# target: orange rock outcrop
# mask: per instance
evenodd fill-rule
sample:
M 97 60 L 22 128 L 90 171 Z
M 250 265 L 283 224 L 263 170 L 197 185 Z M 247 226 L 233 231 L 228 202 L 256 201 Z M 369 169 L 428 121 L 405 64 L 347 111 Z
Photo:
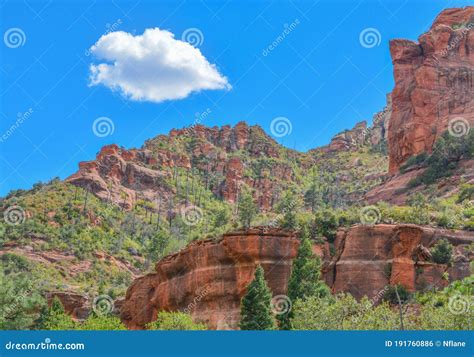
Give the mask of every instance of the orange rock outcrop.
M 241 300 L 258 264 L 264 268 L 267 282 L 274 295 L 286 294 L 292 261 L 296 255 L 299 242 L 295 235 L 289 232 L 259 228 L 224 235 L 221 239 L 196 241 L 178 253 L 168 256 L 156 264 L 156 272 L 136 279 L 128 290 L 121 311 L 122 320 L 130 329 L 140 329 L 155 319 L 158 311 L 183 311 L 191 314 L 194 320 L 205 323 L 212 329 L 235 329 L 238 325 Z M 315 244 L 313 250 L 324 262 L 323 272 L 326 282 L 331 286 L 334 293 L 345 291 L 359 298 L 365 295 L 371 298 L 379 296 L 387 284 L 402 284 L 409 290 L 421 289 L 431 286 L 445 286 L 443 273 L 449 270 L 450 279 L 460 279 L 468 275 L 470 258 L 467 247 L 474 242 L 473 232 L 452 231 L 412 225 L 381 225 L 372 226 L 358 225 L 339 231 L 335 242 L 336 254 L 331 258 L 328 244 Z M 456 247 L 457 257 L 453 266 L 437 265 L 427 261 L 424 247 L 430 247 L 440 238 L 446 238 Z
M 458 126 L 473 127 L 474 120 L 474 6 L 464 8 L 446 9 L 437 17 L 429 31 L 419 37 L 418 42 L 397 39 L 390 42 L 390 49 L 394 70 L 395 87 L 392 93 L 392 110 L 388 130 L 389 158 L 389 173 L 396 173 L 401 165 L 411 156 L 424 152 L 431 152 L 435 140 L 452 125 L 454 130 L 463 130 Z

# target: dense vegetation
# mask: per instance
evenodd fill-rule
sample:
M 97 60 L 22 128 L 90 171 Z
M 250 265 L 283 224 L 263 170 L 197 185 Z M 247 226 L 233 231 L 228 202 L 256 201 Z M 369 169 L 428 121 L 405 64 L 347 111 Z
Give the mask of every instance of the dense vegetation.
M 244 183 L 240 189 L 237 202 L 231 205 L 216 194 L 216 189 L 222 182 L 223 176 L 202 168 L 210 167 L 211 158 L 191 155 L 204 139 L 189 134 L 174 140 L 162 135 L 147 142 L 145 148 L 152 151 L 168 150 L 189 156 L 194 169 L 172 168 L 164 183 L 174 195 L 169 198 L 153 202 L 139 195 L 131 210 L 124 210 L 120 204 L 113 204 L 108 200 L 100 200 L 87 190 L 55 179 L 47 183 L 38 183 L 30 190 L 15 190 L 0 200 L 0 211 L 5 216 L 0 222 L 0 282 L 0 329 L 74 328 L 93 329 L 118 329 L 123 327 L 114 316 L 91 316 L 83 322 L 76 322 L 67 317 L 56 301 L 47 308 L 46 293 L 54 291 L 70 291 L 85 295 L 92 301 L 95 296 L 105 294 L 114 299 L 124 296 L 134 277 L 150 271 L 155 263 L 166 255 L 178 251 L 194 239 L 217 238 L 226 231 L 260 225 L 275 226 L 302 232 L 303 240 L 293 266 L 288 295 L 295 308 L 275 317 L 270 313 L 263 327 L 300 328 L 292 322 L 298 320 L 298 308 L 311 308 L 303 302 L 308 301 L 330 309 L 339 303 L 353 305 L 349 297 L 332 300 L 325 285 L 320 280 L 320 262 L 310 254 L 309 242 L 329 242 L 332 254 L 337 229 L 361 222 L 361 212 L 366 205 L 361 199 L 364 193 L 380 183 L 380 174 L 387 170 L 387 154 L 366 144 L 355 151 L 331 153 L 315 150 L 304 154 L 282 147 L 258 130 L 251 130 L 251 138 L 255 146 L 272 148 L 277 155 L 270 157 L 241 150 L 231 153 L 245 161 L 244 179 L 269 178 L 275 185 L 271 210 L 259 211 L 255 196 L 255 189 Z M 468 137 L 455 140 L 446 134 L 439 139 L 432 154 L 422 154 L 407 161 L 401 171 L 407 171 L 414 167 L 422 167 L 426 171 L 411 185 L 421 191 L 411 196 L 406 205 L 396 206 L 381 202 L 371 207 L 377 212 L 375 223 L 413 223 L 455 229 L 474 230 L 474 185 L 460 182 L 458 194 L 441 198 L 436 187 L 437 181 L 457 170 L 461 160 L 473 157 L 474 131 Z M 194 326 L 187 315 L 164 315 L 150 325 L 150 329 L 202 329 L 200 325 Z M 432 260 L 437 263 L 449 263 L 453 260 L 450 244 L 441 241 L 431 250 Z M 291 168 L 291 177 L 269 177 L 270 169 L 276 166 Z M 175 210 L 180 206 L 198 208 L 197 215 L 192 221 Z M 255 282 L 257 290 L 264 292 L 264 282 L 259 275 Z M 244 320 L 243 328 L 255 328 L 249 316 L 249 321 Z M 259 305 L 268 306 L 268 293 Z M 357 306 L 362 309 L 366 306 L 361 301 Z M 149 169 L 158 169 L 150 163 Z
M 319 278 L 319 259 L 311 253 L 310 247 L 306 244 L 307 238 L 303 237 L 297 257 L 294 262 L 288 290 L 282 310 L 272 304 L 279 304 L 272 299 L 265 281 L 262 267 L 258 268 L 254 279 L 249 285 L 241 304 L 241 329 L 259 330 L 264 329 L 274 329 L 274 315 L 277 320 L 279 329 L 310 330 L 392 330 L 403 329 L 458 330 L 471 330 L 474 326 L 474 312 L 471 307 L 474 294 L 474 275 L 453 283 L 445 289 L 428 291 L 411 294 L 401 285 L 385 287 L 383 297 L 370 299 L 364 297 L 359 301 L 346 292 L 334 296 L 329 293 L 329 289 Z
M 401 301 L 401 310 L 397 304 L 391 305 L 386 301 L 376 305 L 366 297 L 358 302 L 348 294 L 341 294 L 336 296 L 320 297 L 315 296 L 304 300 L 298 300 L 294 305 L 294 317 L 292 321 L 294 329 L 327 330 L 394 330 L 401 329 L 444 330 L 473 330 L 474 312 L 471 307 L 473 290 L 472 285 L 473 281 L 472 277 L 460 282 L 456 282 L 442 291 L 415 294 L 411 296 L 405 296 Z
M 206 326 L 204 324 L 194 323 L 190 315 L 185 313 L 179 312 L 163 312 L 158 313 L 157 319 L 146 326 L 148 330 L 206 330 Z

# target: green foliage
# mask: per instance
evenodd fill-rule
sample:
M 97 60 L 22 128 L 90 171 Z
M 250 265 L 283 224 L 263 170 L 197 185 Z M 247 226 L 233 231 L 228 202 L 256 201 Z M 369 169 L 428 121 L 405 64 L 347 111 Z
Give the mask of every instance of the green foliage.
M 452 172 L 456 167 L 461 158 L 466 159 L 472 158 L 474 154 L 474 132 L 471 130 L 468 134 L 460 137 L 451 136 L 447 131 L 435 142 L 431 155 L 430 155 L 422 161 L 425 164 L 426 168 L 423 174 L 409 182 L 407 187 L 414 187 L 422 183 L 428 186 L 443 177 L 450 176 Z
M 292 321 L 292 328 L 298 330 L 397 330 L 401 328 L 399 310 L 395 306 L 390 307 L 389 302 L 385 301 L 375 307 L 370 300 L 365 297 L 358 302 L 349 294 L 340 294 L 335 296 L 318 297 L 316 296 L 310 297 L 305 300 L 298 300 L 293 304 L 294 317 Z M 417 309 L 408 309 L 404 306 L 402 310 L 403 322 L 403 328 L 410 330 L 472 330 L 472 323 L 474 319 L 474 312 L 471 306 L 474 293 L 474 276 L 470 276 L 461 281 L 455 281 L 443 290 L 424 293 L 416 293 L 414 301 L 408 301 L 408 296 L 404 293 L 402 288 L 397 287 L 404 304 L 408 302 L 417 304 Z
M 254 280 L 248 285 L 246 294 L 245 294 L 241 301 L 240 326 L 239 324 L 241 330 L 271 330 L 275 329 L 275 321 L 271 309 L 271 302 L 272 296 L 265 280 L 263 268 L 259 265 L 256 270 Z
M 47 330 L 73 330 L 76 328 L 76 324 L 68 314 L 66 314 L 63 306 L 60 300 L 56 296 L 52 301 L 50 306 L 41 318 L 40 328 Z
M 213 219 L 213 225 L 216 229 L 224 227 L 229 223 L 230 219 L 230 212 L 229 208 L 224 206 L 216 211 L 216 212 Z
M 292 269 L 288 285 L 288 297 L 292 302 L 298 299 L 305 299 L 312 296 L 323 297 L 331 295 L 328 287 L 321 279 L 321 267 L 322 265 L 319 257 L 315 256 L 312 251 L 312 245 L 310 241 L 307 237 L 303 237 L 299 246 L 297 256 L 293 262 Z M 281 329 L 291 329 L 291 320 L 293 316 L 293 312 L 290 308 L 290 310 L 278 316 Z
M 198 323 L 194 323 L 190 315 L 185 313 L 179 312 L 170 312 L 160 311 L 157 316 L 157 320 L 150 323 L 145 327 L 150 330 L 206 330 L 206 325 Z
M 400 166 L 400 171 L 401 173 L 405 173 L 410 167 L 424 164 L 428 158 L 428 154 L 426 152 L 422 152 L 422 153 L 410 157 L 404 164 Z
M 359 303 L 349 294 L 341 294 L 334 297 L 320 297 L 314 296 L 304 300 L 298 300 L 294 305 L 294 317 L 292 321 L 294 330 L 377 330 L 382 329 L 392 330 L 399 328 L 399 320 L 397 314 L 391 309 L 387 303 L 383 303 L 377 306 L 373 306 L 369 299 L 363 298 Z
M 470 184 L 466 183 L 460 186 L 460 191 L 458 195 L 458 199 L 457 202 L 460 203 L 461 203 L 467 200 L 473 200 L 474 198 L 474 184 Z
M 419 224 L 429 224 L 429 217 L 427 213 L 428 202 L 425 196 L 421 193 L 417 192 L 406 201 L 412 208 L 410 220 L 414 223 Z
M 291 190 L 286 190 L 283 194 L 281 199 L 277 206 L 277 212 L 281 214 L 282 218 L 280 222 L 280 226 L 286 229 L 293 230 L 297 229 L 297 212 L 301 206 L 299 201 L 295 193 Z
M 239 219 L 242 226 L 246 229 L 250 228 L 252 222 L 258 212 L 257 206 L 255 204 L 251 192 L 248 190 L 242 190 L 241 194 L 238 201 L 238 205 Z
M 432 256 L 432 260 L 436 263 L 441 264 L 450 264 L 452 260 L 453 250 L 453 246 L 451 245 L 447 239 L 440 239 L 431 249 L 430 251 Z
M 0 330 L 23 330 L 33 328 L 39 317 L 39 312 L 45 304 L 43 297 L 39 294 L 34 282 L 27 273 L 12 273 L 6 276 L 3 266 L 0 270 Z M 13 254 L 6 260 L 11 261 Z M 10 264 L 7 269 L 11 268 Z
M 319 236 L 323 236 L 327 238 L 329 242 L 333 242 L 335 240 L 338 227 L 339 227 L 339 223 L 338 219 L 333 210 L 327 209 L 322 211 L 318 211 L 315 216 L 314 225 L 314 230 Z
M 410 294 L 406 288 L 402 285 L 398 284 L 399 285 L 392 285 L 388 286 L 384 294 L 383 299 L 388 302 L 395 305 L 396 304 L 400 304 L 398 303 L 405 304 L 410 298 Z
M 126 328 L 118 317 L 114 316 L 98 316 L 92 313 L 85 321 L 76 325 L 76 330 L 126 330 Z

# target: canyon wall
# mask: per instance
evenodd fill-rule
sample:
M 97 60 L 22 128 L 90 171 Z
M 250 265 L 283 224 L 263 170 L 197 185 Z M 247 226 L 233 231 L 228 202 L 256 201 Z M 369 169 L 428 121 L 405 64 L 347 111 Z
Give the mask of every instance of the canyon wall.
M 221 239 L 196 241 L 178 253 L 168 256 L 156 264 L 156 272 L 137 279 L 128 290 L 121 312 L 122 321 L 131 329 L 140 329 L 155 319 L 159 310 L 190 312 L 195 321 L 204 322 L 212 329 L 235 329 L 238 325 L 241 300 L 258 264 L 265 269 L 265 277 L 274 296 L 286 293 L 292 261 L 296 255 L 299 242 L 293 233 L 284 231 L 259 228 L 224 235 Z M 466 247 L 474 242 L 474 233 L 444 230 L 412 225 L 383 225 L 367 226 L 357 225 L 339 231 L 335 242 L 336 252 L 334 257 L 330 257 L 328 243 L 314 244 L 312 249 L 324 262 L 324 278 L 334 292 L 347 291 L 359 298 L 365 295 L 373 299 L 388 284 L 402 283 L 410 290 L 422 289 L 431 286 L 444 286 L 450 280 L 463 278 L 469 274 L 469 262 L 472 258 Z M 455 260 L 452 267 L 430 262 L 428 248 L 441 238 L 447 238 L 456 248 Z M 447 280 L 444 272 L 450 273 Z
M 395 87 L 392 93 L 392 111 L 388 126 L 389 169 L 390 173 L 396 173 L 401 165 L 410 157 L 425 151 L 430 152 L 436 139 L 449 128 L 456 133 L 468 130 L 474 123 L 474 33 L 474 7 L 469 7 L 444 10 L 435 20 L 430 30 L 419 37 L 418 42 L 397 39 L 390 41 L 390 51 L 394 68 Z

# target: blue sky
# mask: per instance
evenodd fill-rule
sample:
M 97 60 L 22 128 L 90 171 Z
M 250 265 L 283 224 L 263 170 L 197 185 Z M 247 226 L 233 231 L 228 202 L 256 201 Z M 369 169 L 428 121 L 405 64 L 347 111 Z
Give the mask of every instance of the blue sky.
M 57 176 L 64 178 L 76 171 L 78 162 L 93 159 L 101 146 L 113 143 L 129 148 L 141 146 L 146 139 L 195 123 L 196 113 L 208 112 L 202 123 L 209 126 L 231 124 L 244 120 L 251 124 L 260 124 L 268 133 L 273 118 L 284 117 L 291 121 L 292 133 L 276 139 L 284 145 L 304 151 L 327 143 L 333 135 L 363 120 L 371 120 L 373 114 L 383 108 L 386 94 L 393 88 L 392 68 L 388 48 L 388 40 L 395 38 L 415 39 L 428 28 L 438 13 L 444 8 L 469 5 L 469 1 L 287 1 L 118 1 L 10 1 L 1 1 L 1 30 L 4 35 L 1 50 L 1 74 L 0 161 L 0 196 L 16 188 L 29 188 L 33 183 Z M 128 32 L 133 36 L 141 36 L 146 29 L 155 28 L 172 32 L 179 41 L 187 28 L 199 29 L 199 43 L 195 45 L 220 75 L 226 78 L 232 89 L 203 90 L 180 99 L 159 102 L 133 100 L 103 85 L 90 86 L 90 65 L 102 63 L 89 49 L 104 35 L 113 30 Z M 114 133 L 103 137 L 95 135 L 92 129 L 94 120 L 107 116 L 113 123 Z M 360 33 L 370 27 L 379 33 L 380 44 L 361 46 Z M 6 38 L 10 29 L 21 29 L 19 46 Z M 269 46 L 283 33 L 287 25 L 293 29 L 269 51 Z M 12 133 L 8 128 L 19 123 L 18 118 L 23 118 Z

